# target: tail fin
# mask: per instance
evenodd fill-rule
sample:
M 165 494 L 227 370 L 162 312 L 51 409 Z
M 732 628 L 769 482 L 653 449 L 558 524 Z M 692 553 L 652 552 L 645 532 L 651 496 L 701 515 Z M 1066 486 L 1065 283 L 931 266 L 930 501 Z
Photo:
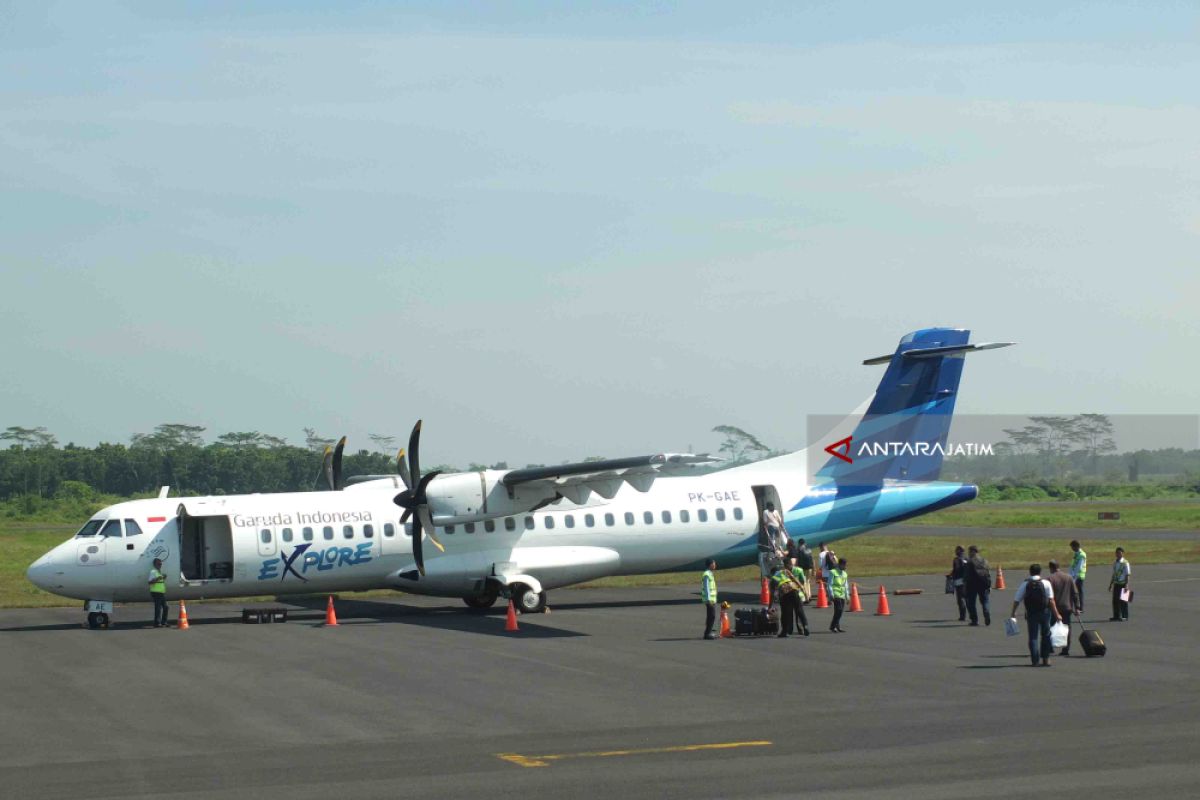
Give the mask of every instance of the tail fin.
M 1009 343 L 969 345 L 970 330 L 931 327 L 904 336 L 893 355 L 865 360 L 864 364 L 889 364 L 864 416 L 859 420 L 851 435 L 826 447 L 831 457 L 816 475 L 846 485 L 875 486 L 886 480 L 926 481 L 936 480 L 940 473 L 966 352 L 1004 346 Z

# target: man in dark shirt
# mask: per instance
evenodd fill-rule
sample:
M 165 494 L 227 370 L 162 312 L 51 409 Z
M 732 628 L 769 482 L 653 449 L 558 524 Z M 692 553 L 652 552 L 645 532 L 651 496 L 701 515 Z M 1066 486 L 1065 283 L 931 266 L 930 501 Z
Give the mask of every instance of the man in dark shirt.
M 968 562 L 966 558 L 964 549 L 961 545 L 955 547 L 955 553 L 951 571 L 947 576 L 952 582 L 959 615 L 959 621 L 965 621 L 967 617 L 967 611 L 965 597 L 964 576 Z
M 1048 578 L 1053 590 L 1055 603 L 1065 623 L 1070 627 L 1070 615 L 1076 611 L 1078 604 L 1078 594 L 1075 582 L 1068 573 L 1060 571 L 1058 562 L 1052 559 L 1048 563 L 1050 573 Z M 1061 656 L 1069 656 L 1070 642 L 1070 637 L 1068 634 L 1067 642 L 1060 652 Z
M 976 607 L 977 598 L 982 609 L 985 625 L 990 625 L 991 620 L 990 611 L 990 596 L 991 582 L 990 569 L 986 559 L 981 556 L 977 547 L 973 545 L 968 548 L 968 558 L 964 573 L 964 580 L 965 600 L 970 618 L 970 626 L 978 626 L 978 613 Z

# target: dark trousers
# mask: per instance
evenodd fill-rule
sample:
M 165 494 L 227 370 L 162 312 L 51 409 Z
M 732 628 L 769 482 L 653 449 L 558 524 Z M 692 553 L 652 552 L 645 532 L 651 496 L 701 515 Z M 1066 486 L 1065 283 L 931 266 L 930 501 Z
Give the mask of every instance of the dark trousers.
M 798 622 L 797 627 L 799 631 L 808 631 L 809 625 L 802 602 L 801 602 L 799 593 L 793 593 L 794 612 Z
M 954 592 L 957 604 L 960 621 L 964 621 L 967 617 L 967 608 L 965 598 L 965 588 L 959 584 L 954 587 Z
M 1060 655 L 1065 656 L 1069 656 L 1071 637 L 1071 612 L 1062 613 L 1062 622 L 1068 626 L 1068 633 L 1066 645 L 1061 650 Z
M 704 633 L 705 637 L 713 635 L 713 630 L 716 619 L 716 603 L 705 603 L 706 619 Z
M 1128 620 L 1129 616 L 1129 603 L 1120 599 L 1120 594 L 1127 587 L 1124 585 L 1118 585 L 1114 584 L 1112 591 L 1112 616 L 1116 619 Z
M 1077 578 L 1074 581 L 1076 587 L 1078 604 L 1076 610 L 1082 615 L 1084 608 L 1084 579 Z
M 978 624 L 978 614 L 976 608 L 976 599 L 978 598 L 986 624 L 990 624 L 990 588 L 978 588 L 968 585 L 965 589 L 965 601 L 970 618 L 971 623 Z
M 834 630 L 840 628 L 840 623 L 844 610 L 846 601 L 842 598 L 834 598 L 832 600 L 834 611 L 830 626 L 830 630 Z
M 794 631 L 795 609 L 797 599 L 797 594 L 793 592 L 781 594 L 779 603 L 781 612 L 780 623 L 780 635 L 791 635 Z
M 165 593 L 159 592 L 151 592 L 151 597 L 154 604 L 154 625 L 166 625 L 168 622 L 168 614 L 167 605 L 165 599 Z
M 1050 632 L 1051 618 L 1051 610 L 1047 608 L 1039 612 L 1026 612 L 1026 617 L 1029 641 L 1028 645 L 1032 663 L 1036 665 L 1040 657 L 1043 662 L 1048 662 L 1052 649 Z

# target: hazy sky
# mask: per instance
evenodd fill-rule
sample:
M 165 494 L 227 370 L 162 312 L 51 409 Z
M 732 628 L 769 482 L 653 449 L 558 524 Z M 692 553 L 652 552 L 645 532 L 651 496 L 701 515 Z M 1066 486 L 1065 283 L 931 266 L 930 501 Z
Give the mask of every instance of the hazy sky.
M 201 423 L 216 433 L 256 429 L 301 443 L 305 425 L 367 447 L 367 432 L 405 435 L 417 417 L 426 419 L 425 462 L 534 462 L 717 447 L 713 425 L 738 424 L 777 448 L 803 444 L 806 414 L 847 412 L 871 393 L 883 370 L 859 362 L 891 351 L 904 332 L 936 324 L 972 327 L 976 340 L 1019 340 L 1021 346 L 971 357 L 958 404 L 963 413 L 1200 412 L 1200 12 L 1195 4 L 1013 3 L 983 11 L 970 4 L 618 4 L 489 4 L 263 3 L 9 3 L 0 5 L 0 333 L 6 370 L 0 386 L 0 425 L 45 425 L 64 442 L 122 441 L 161 422 Z

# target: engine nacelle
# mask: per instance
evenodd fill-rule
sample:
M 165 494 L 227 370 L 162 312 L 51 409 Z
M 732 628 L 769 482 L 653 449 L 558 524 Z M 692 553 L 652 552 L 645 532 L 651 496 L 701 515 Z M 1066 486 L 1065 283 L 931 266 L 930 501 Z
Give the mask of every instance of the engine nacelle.
M 536 486 L 517 486 L 511 491 L 499 481 L 506 471 L 487 470 L 478 472 L 440 475 L 431 482 L 426 491 L 433 522 L 437 526 L 478 521 L 485 519 L 525 513 L 548 500 L 555 500 L 556 492 Z

